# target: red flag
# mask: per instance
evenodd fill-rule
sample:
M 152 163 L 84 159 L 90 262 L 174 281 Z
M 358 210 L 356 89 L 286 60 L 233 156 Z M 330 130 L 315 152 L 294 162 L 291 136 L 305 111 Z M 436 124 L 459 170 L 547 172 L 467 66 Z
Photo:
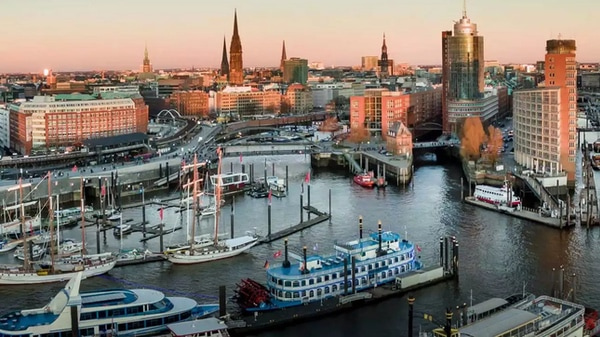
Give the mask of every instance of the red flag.
M 310 184 L 310 171 L 308 171 L 305 177 L 305 183 Z
M 161 207 L 159 211 L 159 214 L 161 222 L 163 221 L 163 207 Z
M 72 172 L 77 172 L 78 168 L 75 164 L 72 169 Z
M 101 188 L 101 196 L 105 196 L 106 194 L 106 189 L 105 185 L 102 185 Z
M 416 245 L 417 252 L 421 252 L 421 247 L 418 245 Z
M 274 259 L 275 258 L 277 258 L 281 256 L 282 254 L 281 250 L 278 251 L 273 254 Z
M 268 260 L 266 260 L 264 266 L 265 269 L 268 269 L 269 268 L 269 264 Z
M 240 155 L 239 160 L 241 164 L 243 161 L 243 157 L 241 152 Z
M 268 198 L 269 205 L 271 205 L 272 201 L 272 191 L 273 190 L 269 189 Z

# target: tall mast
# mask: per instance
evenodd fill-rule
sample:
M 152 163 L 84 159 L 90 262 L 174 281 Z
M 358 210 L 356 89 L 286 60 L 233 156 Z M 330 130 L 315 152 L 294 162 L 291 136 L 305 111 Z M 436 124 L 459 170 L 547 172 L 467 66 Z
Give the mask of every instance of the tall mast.
M 217 149 L 218 155 L 218 163 L 217 176 L 215 190 L 215 217 L 214 240 L 215 244 L 218 244 L 219 222 L 220 214 L 221 192 L 221 173 L 222 155 L 222 151 L 220 147 Z
M 190 255 L 194 254 L 195 233 L 196 221 L 196 214 L 198 206 L 197 203 L 198 196 L 197 195 L 198 173 L 197 164 L 197 155 L 194 155 L 193 168 L 193 188 L 192 211 L 192 233 L 190 243 Z
M 188 242 L 191 242 L 190 223 L 190 185 L 190 180 L 188 176 L 187 181 L 187 185 L 186 183 L 187 189 L 186 208 L 187 219 L 186 220 L 186 233 Z
M 81 210 L 81 224 L 82 242 L 81 258 L 85 253 L 86 249 L 85 240 L 85 210 L 84 191 L 83 178 L 81 175 L 80 180 L 80 188 Z
M 54 229 L 53 222 L 54 218 L 53 201 L 51 179 L 51 172 L 49 171 L 47 175 L 48 187 L 49 209 L 49 220 L 50 242 L 51 268 L 51 272 L 54 272 L 55 256 L 55 242 Z
M 29 255 L 28 257 L 29 252 L 27 238 L 27 233 L 24 227 L 25 227 L 25 216 L 23 200 L 23 191 L 22 178 L 19 178 L 19 187 L 21 214 L 21 232 L 23 236 L 23 246 L 24 264 L 24 268 L 27 272 L 30 268 L 29 263 Z

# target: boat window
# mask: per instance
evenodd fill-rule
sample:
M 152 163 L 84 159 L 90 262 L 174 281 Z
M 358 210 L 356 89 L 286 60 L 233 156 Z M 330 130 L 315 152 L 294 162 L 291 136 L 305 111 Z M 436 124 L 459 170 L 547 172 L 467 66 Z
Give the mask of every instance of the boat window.
M 309 285 L 314 285 L 314 281 L 316 281 L 312 278 L 310 279 L 309 280 Z
M 294 281 L 292 285 L 292 287 L 299 287 L 300 283 L 299 281 Z
M 283 285 L 283 280 L 282 279 L 278 279 L 277 284 L 279 285 Z
M 324 293 L 327 294 L 331 293 L 330 292 L 330 291 L 329 287 L 325 287 L 324 289 Z
M 271 288 L 271 293 L 274 295 L 276 295 L 276 289 L 275 288 Z
M 284 281 L 284 286 L 286 287 L 290 287 L 291 285 L 291 281 Z
M 373 269 L 373 267 L 371 263 L 370 265 L 369 263 L 368 268 L 369 271 Z
M 146 321 L 146 327 L 156 326 L 161 325 L 163 324 L 162 319 L 158 318 L 157 319 L 153 319 L 149 320 Z
M 394 270 L 394 274 L 397 275 L 398 275 L 399 271 L 399 268 L 395 268 Z
M 298 292 L 293 292 L 293 298 L 299 298 L 300 297 L 300 293 Z
M 318 277 L 317 277 L 316 281 L 317 283 L 321 283 L 322 281 L 322 277 L 320 276 Z
M 365 272 L 366 271 L 366 267 L 364 266 L 361 267 L 361 272 Z
M 324 281 L 329 281 L 330 278 L 329 275 L 325 275 L 324 277 Z
M 392 270 L 389 270 L 388 273 L 388 277 L 392 277 L 393 275 L 393 274 Z
M 338 276 L 337 272 L 334 272 L 332 275 L 332 279 L 336 279 Z
M 375 263 L 375 267 L 377 270 L 380 266 L 380 265 L 379 262 Z
M 306 297 L 306 292 L 304 289 L 302 292 L 301 290 L 301 295 L 302 297 Z
M 367 256 L 366 255 L 366 252 L 362 252 L 361 255 L 363 257 Z
M 302 287 L 306 286 L 306 281 L 304 280 L 301 281 L 301 285 Z
M 405 256 L 403 253 L 400 257 L 403 262 L 405 260 Z
M 332 292 L 336 292 L 338 288 L 336 284 L 332 285 Z
M 396 263 L 399 261 L 398 257 L 395 257 L 394 259 L 394 263 L 395 261 Z
M 381 273 L 381 277 L 382 279 L 386 278 L 386 273 L 384 272 Z
M 190 311 L 186 311 L 186 312 L 181 313 L 181 319 L 184 320 L 190 317 L 191 317 L 191 313 Z
M 125 312 L 124 308 L 119 308 L 121 309 L 113 309 L 112 311 L 112 315 L 110 315 L 114 317 L 118 316 L 121 316 L 125 314 Z
M 98 318 L 105 318 L 107 317 L 107 313 L 104 309 L 103 311 L 99 311 L 98 314 Z
M 322 294 L 322 288 L 318 288 L 317 291 L 317 296 L 319 296 L 319 298 Z
M 355 268 L 355 273 L 359 273 L 359 268 Z
M 290 297 L 291 299 L 291 293 L 289 292 L 284 292 L 284 297 L 289 299 Z
M 314 297 L 314 290 L 310 290 L 309 295 L 310 298 Z
M 86 313 L 82 313 L 81 316 L 81 320 L 89 320 L 96 319 L 97 313 L 95 312 L 90 312 Z
M 122 324 L 118 324 L 118 330 L 121 331 L 126 331 L 127 329 L 127 324 L 125 323 L 120 323 Z M 176 321 L 173 321 L 169 323 L 175 322 Z
M 362 277 L 361 282 L 363 284 L 367 284 L 367 277 Z

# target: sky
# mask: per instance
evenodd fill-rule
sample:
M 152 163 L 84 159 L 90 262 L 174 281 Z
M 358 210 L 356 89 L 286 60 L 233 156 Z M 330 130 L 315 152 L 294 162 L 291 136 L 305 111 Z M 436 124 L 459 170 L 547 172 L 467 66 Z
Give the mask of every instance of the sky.
M 182 67 L 220 67 L 223 37 L 227 40 L 228 51 L 233 27 L 233 13 L 237 9 L 244 67 L 279 66 L 282 42 L 286 41 L 287 56 L 305 58 L 312 62 L 323 62 L 325 66 L 359 65 L 361 56 L 381 54 L 382 33 L 386 34 L 389 58 L 398 63 L 421 65 L 441 63 L 441 30 L 452 30 L 453 22 L 462 16 L 463 0 L 455 0 L 168 0 L 23 0 L 13 1 L 1 0 L 2 19 L 0 72 L 40 72 L 51 67 L 55 72 L 81 70 L 140 70 L 146 43 L 154 69 Z M 484 36 L 486 60 L 497 60 L 503 63 L 531 63 L 544 58 L 545 40 L 559 37 L 577 40 L 577 59 L 581 62 L 600 62 L 600 45 L 598 41 L 600 0 L 467 0 L 467 14 L 478 27 L 479 34 Z

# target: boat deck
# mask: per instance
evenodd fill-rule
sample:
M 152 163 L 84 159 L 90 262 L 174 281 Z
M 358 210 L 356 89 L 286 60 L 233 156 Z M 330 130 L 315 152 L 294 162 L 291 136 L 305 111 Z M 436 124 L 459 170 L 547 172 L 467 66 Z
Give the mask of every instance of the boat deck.
M 559 228 L 565 228 L 566 226 L 564 222 L 557 218 L 549 217 L 543 217 L 537 212 L 531 210 L 523 209 L 520 210 L 516 209 L 511 212 L 504 211 L 496 206 L 476 199 L 473 197 L 465 197 L 464 201 L 469 204 L 483 208 L 493 211 L 502 213 L 519 218 L 527 220 L 552 227 Z

